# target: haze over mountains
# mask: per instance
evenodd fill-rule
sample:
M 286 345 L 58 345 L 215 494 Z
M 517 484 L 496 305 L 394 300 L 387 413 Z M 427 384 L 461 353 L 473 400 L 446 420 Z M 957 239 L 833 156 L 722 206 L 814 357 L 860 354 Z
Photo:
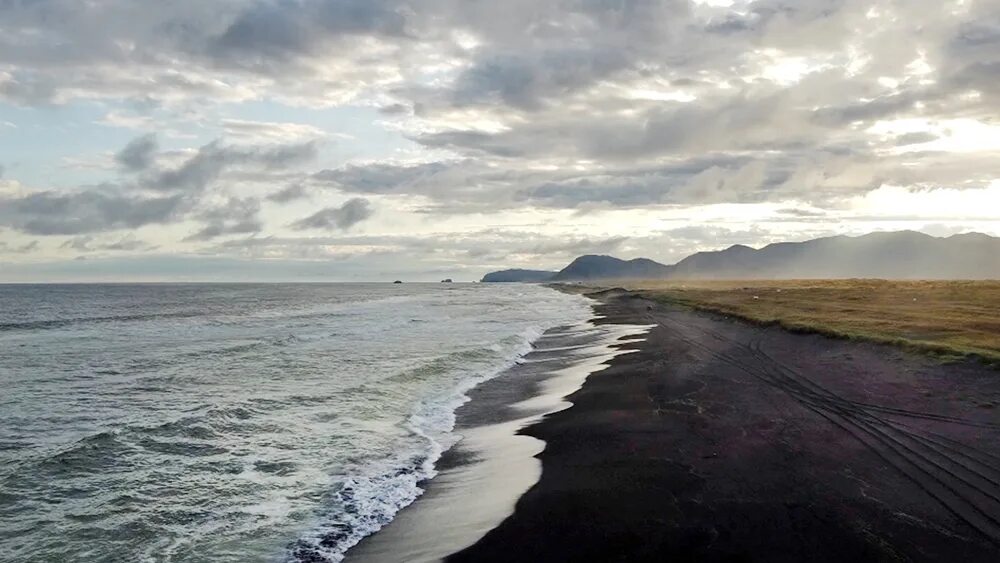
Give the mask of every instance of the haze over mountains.
M 836 236 L 795 243 L 776 243 L 757 249 L 742 245 L 734 245 L 724 250 L 696 253 L 670 266 L 643 258 L 624 260 L 608 256 L 585 255 L 578 258 L 558 272 L 530 270 L 508 270 L 486 274 L 482 282 L 516 281 L 580 281 L 604 279 L 764 279 L 853 278 L 922 279 L 1000 279 L 1000 238 L 978 233 L 971 233 L 942 237 L 936 237 L 913 231 L 871 233 L 859 237 Z

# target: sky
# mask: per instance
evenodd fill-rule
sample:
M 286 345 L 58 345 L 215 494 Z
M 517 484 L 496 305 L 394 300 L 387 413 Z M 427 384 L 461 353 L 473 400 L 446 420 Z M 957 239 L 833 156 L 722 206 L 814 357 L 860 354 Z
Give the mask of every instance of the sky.
M 514 267 L 558 269 L 582 253 L 649 258 L 669 264 L 697 251 L 883 230 L 917 230 L 940 237 L 972 230 L 1000 236 L 1000 2 L 993 0 L 554 0 L 171 0 L 0 0 L 0 282 L 121 281 L 310 281 L 473 280 L 492 270 Z

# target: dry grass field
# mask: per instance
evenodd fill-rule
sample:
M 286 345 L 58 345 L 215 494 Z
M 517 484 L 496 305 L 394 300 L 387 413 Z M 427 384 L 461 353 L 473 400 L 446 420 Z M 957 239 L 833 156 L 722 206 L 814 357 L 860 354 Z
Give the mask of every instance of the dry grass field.
M 897 281 L 875 280 L 792 280 L 754 281 L 632 281 L 616 284 L 642 293 L 652 298 L 739 317 L 756 323 L 777 324 L 791 330 L 815 332 L 843 338 L 862 339 L 894 344 L 947 357 L 977 356 L 993 364 L 1000 364 L 1000 281 Z

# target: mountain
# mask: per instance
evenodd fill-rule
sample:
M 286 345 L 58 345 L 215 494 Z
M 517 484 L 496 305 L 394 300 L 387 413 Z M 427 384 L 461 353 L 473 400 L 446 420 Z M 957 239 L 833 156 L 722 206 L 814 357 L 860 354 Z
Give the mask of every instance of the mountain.
M 798 243 L 779 243 L 768 245 L 758 250 L 743 246 L 735 246 L 721 251 L 697 253 L 677 263 L 669 277 L 694 279 L 815 278 L 960 279 L 1000 278 L 1000 238 L 974 233 L 939 238 L 913 231 L 870 233 L 859 237 L 838 236 L 816 239 Z
M 493 272 L 488 274 L 482 278 L 481 282 L 541 282 L 548 281 L 557 273 L 552 271 L 517 269 L 502 270 L 504 271 Z
M 977 232 L 943 237 L 936 237 L 913 231 L 871 233 L 856 237 L 838 236 L 815 239 L 803 242 L 787 242 L 771 244 L 759 249 L 737 245 L 718 251 L 696 253 L 670 266 L 647 259 L 622 260 L 614 257 L 589 255 L 579 257 L 558 273 L 535 272 L 539 276 L 523 280 L 510 279 L 496 281 L 561 281 L 640 278 L 655 279 L 749 279 L 832 278 L 941 279 L 1000 279 L 1000 239 Z M 485 276 L 484 281 L 493 281 L 490 277 L 507 274 L 499 272 Z
M 552 281 L 583 280 L 621 278 L 658 278 L 667 277 L 673 268 L 648 259 L 640 258 L 626 261 L 609 256 L 585 255 L 576 259 L 566 267 L 551 278 Z

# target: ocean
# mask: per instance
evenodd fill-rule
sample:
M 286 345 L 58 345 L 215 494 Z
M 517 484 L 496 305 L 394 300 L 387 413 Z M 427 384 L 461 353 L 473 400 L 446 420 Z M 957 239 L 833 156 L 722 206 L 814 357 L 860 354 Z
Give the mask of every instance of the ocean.
M 422 493 L 421 482 L 436 474 L 435 461 L 456 441 L 455 412 L 472 388 L 519 362 L 545 330 L 583 323 L 593 314 L 587 299 L 532 285 L 442 284 L 116 284 L 108 285 L 0 285 L 0 562 L 264 562 L 340 561 L 348 549 L 383 526 Z

